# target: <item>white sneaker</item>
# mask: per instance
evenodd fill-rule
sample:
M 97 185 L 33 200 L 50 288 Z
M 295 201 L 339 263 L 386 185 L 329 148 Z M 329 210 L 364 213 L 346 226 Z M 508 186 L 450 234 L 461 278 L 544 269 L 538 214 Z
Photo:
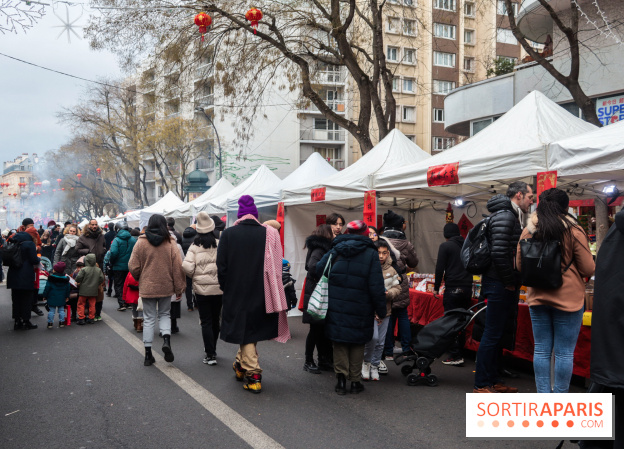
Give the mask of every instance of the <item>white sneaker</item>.
M 371 365 L 369 362 L 363 362 L 361 376 L 362 374 L 362 380 L 368 381 L 370 379 L 370 375 Z
M 388 369 L 384 361 L 380 361 L 378 368 L 378 372 L 381 374 L 388 374 Z
M 370 370 L 370 379 L 373 381 L 379 381 L 380 379 L 379 374 L 378 367 L 371 365 Z

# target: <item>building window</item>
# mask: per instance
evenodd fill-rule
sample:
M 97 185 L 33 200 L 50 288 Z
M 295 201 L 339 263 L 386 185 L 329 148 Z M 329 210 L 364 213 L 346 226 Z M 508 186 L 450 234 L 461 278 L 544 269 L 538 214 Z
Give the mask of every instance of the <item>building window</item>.
M 407 138 L 414 143 L 416 143 L 416 136 L 414 135 L 406 135 Z
M 433 122 L 438 123 L 444 123 L 444 109 L 438 109 L 434 108 L 433 111 Z
M 455 0 L 434 0 L 434 7 L 435 9 L 439 9 L 451 11 L 455 11 Z
M 402 62 L 405 64 L 409 64 L 411 65 L 415 64 L 416 60 L 416 50 L 407 48 L 403 48 L 403 58 Z
M 497 56 L 498 59 L 508 62 L 512 62 L 514 65 L 517 64 L 517 58 L 504 56 Z
M 464 60 L 464 71 L 470 72 L 474 72 L 475 70 L 475 58 L 471 57 L 465 57 Z
M 498 0 L 497 5 L 497 14 L 502 15 L 508 15 L 508 12 L 506 2 L 503 0 Z M 518 4 L 516 3 L 512 3 L 512 5 L 514 16 L 517 16 L 518 10 Z
M 394 62 L 398 62 L 399 60 L 399 48 L 397 47 L 388 46 L 387 49 L 387 57 L 388 61 Z
M 499 28 L 497 30 L 497 42 L 501 43 L 517 45 L 517 41 L 511 29 Z
M 343 161 L 341 155 L 341 148 L 314 148 L 313 150 L 321 155 L 327 162 L 331 164 L 336 168 L 342 168 L 342 163 Z
M 456 61 L 456 56 L 454 53 L 434 52 L 434 65 L 438 66 L 454 68 Z
M 23 183 L 27 182 L 26 181 L 26 178 L 24 177 L 20 177 L 20 181 L 18 182 Z
M 403 81 L 403 92 L 406 93 L 414 93 L 414 80 L 410 78 L 404 78 Z
M 455 82 L 442 80 L 434 80 L 433 83 L 433 93 L 436 94 L 440 95 L 444 95 L 448 94 L 451 90 L 455 89 Z
M 392 82 L 392 91 L 395 92 L 400 92 L 400 78 L 396 77 L 393 77 Z
M 456 36 L 456 27 L 453 25 L 442 24 L 438 23 L 434 23 L 434 36 L 436 37 L 455 40 Z
M 464 5 L 464 15 L 467 17 L 475 17 L 476 15 L 476 10 L 475 3 L 471 2 L 465 2 Z
M 403 0 L 404 5 L 407 6 L 413 6 L 415 5 L 415 1 L 413 0 Z
M 436 151 L 443 151 L 448 149 L 454 146 L 455 142 L 455 138 L 439 137 L 433 137 L 433 150 Z
M 405 19 L 403 22 L 403 34 L 410 36 L 415 36 L 416 34 L 416 21 L 414 20 L 409 20 Z
M 387 24 L 387 32 L 390 33 L 398 34 L 400 30 L 400 19 L 392 17 L 388 17 L 386 24 Z
M 484 129 L 488 126 L 493 123 L 493 119 L 491 118 L 487 118 L 489 119 L 480 120 L 471 122 L 471 136 L 473 136 Z
M 475 43 L 475 30 L 465 29 L 464 32 L 464 43 L 470 45 L 474 45 Z
M 415 107 L 413 107 L 403 106 L 403 110 L 402 121 L 405 122 L 411 122 L 411 123 L 415 122 Z

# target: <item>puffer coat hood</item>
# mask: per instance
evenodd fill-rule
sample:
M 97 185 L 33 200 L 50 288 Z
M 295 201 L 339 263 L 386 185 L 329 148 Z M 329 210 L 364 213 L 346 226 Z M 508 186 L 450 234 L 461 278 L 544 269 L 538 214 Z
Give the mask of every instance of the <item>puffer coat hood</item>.
M 519 288 L 520 280 L 519 272 L 515 270 L 515 259 L 517 246 L 521 235 L 521 228 L 518 216 L 510 200 L 506 195 L 499 194 L 492 197 L 487 203 L 487 208 L 491 215 L 488 227 L 488 233 L 490 238 L 491 250 L 491 264 L 484 275 L 502 282 L 505 286 L 513 286 Z
M 128 271 L 128 262 L 129 260 L 137 240 L 131 234 L 128 230 L 122 229 L 117 234 L 110 248 L 110 262 L 114 271 Z
M 102 270 L 96 266 L 96 256 L 93 254 L 89 254 L 85 256 L 85 267 L 76 275 L 76 281 L 79 285 L 79 292 L 80 296 L 93 297 L 98 297 L 98 286 L 104 282 L 104 276 Z
M 196 230 L 197 229 L 191 228 L 193 227 L 188 227 L 184 229 L 182 236 L 182 241 L 181 245 L 184 253 L 186 255 L 190 246 L 192 245 L 195 239 L 198 234 Z

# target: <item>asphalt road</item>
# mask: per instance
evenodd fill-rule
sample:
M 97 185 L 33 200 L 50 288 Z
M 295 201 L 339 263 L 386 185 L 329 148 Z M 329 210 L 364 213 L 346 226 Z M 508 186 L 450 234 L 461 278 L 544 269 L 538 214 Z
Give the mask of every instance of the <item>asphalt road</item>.
M 439 380 L 439 387 L 408 387 L 398 367 L 389 365 L 390 373 L 378 382 L 368 382 L 363 394 L 338 397 L 333 390 L 335 381 L 332 373 L 313 375 L 302 370 L 304 345 L 307 328 L 298 316 L 289 319 L 293 339 L 287 343 L 260 342 L 258 348 L 263 374 L 263 393 L 255 395 L 243 390 L 241 384 L 235 381 L 231 366 L 237 347 L 220 341 L 218 345 L 218 366 L 202 364 L 203 348 L 197 312 L 183 311 L 179 326 L 182 331 L 171 338 L 175 360 L 171 365 L 159 358 L 153 367 L 143 367 L 140 335 L 133 331 L 130 311 L 117 313 L 115 300 L 106 297 L 104 306 L 105 320 L 91 325 L 46 329 L 46 316 L 32 318 L 40 327 L 32 331 L 13 331 L 9 291 L 2 284 L 0 293 L 0 448 L 218 448 L 259 447 L 316 448 L 556 448 L 558 441 L 469 440 L 465 438 L 465 393 L 471 391 L 474 363 L 469 360 L 463 368 L 445 366 L 437 361 L 432 367 Z M 526 372 L 512 382 L 523 392 L 535 392 L 532 373 Z M 564 448 L 578 447 L 566 441 Z M 162 355 L 158 340 L 154 348 Z

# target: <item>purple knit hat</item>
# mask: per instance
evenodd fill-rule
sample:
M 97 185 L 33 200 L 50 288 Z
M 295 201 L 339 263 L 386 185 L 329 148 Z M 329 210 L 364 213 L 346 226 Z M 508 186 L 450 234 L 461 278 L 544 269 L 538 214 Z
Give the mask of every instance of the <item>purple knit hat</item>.
M 53 266 L 53 269 L 56 273 L 63 274 L 66 268 L 66 264 L 64 262 L 60 261 Z
M 239 206 L 237 217 L 240 218 L 246 215 L 250 214 L 257 218 L 258 218 L 258 211 L 255 205 L 253 197 L 248 195 L 244 195 L 239 198 L 238 202 Z

